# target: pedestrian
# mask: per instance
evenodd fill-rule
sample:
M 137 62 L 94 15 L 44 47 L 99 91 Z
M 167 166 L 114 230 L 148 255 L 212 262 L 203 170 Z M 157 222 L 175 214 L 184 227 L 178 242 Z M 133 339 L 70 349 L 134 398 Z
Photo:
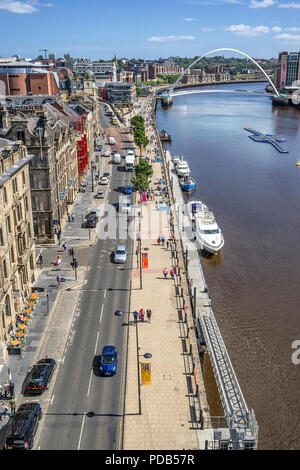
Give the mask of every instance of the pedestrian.
M 1 406 L 2 412 L 1 420 L 2 419 L 7 417 L 8 407 L 4 401 Z
M 10 408 L 10 415 L 13 416 L 11 415 L 15 414 L 16 408 L 16 403 L 14 399 L 12 397 L 9 402 Z
M 10 381 L 9 383 L 9 387 L 10 397 L 13 398 L 14 398 L 14 382 Z
M 147 317 L 149 324 L 151 321 L 152 311 L 149 309 L 147 311 Z
M 68 222 L 71 222 L 71 216 L 72 215 L 68 214 Z
M 174 272 L 173 267 L 170 271 L 170 275 L 173 280 L 174 280 Z
M 65 253 L 67 248 L 67 243 L 65 240 L 62 245 L 62 246 L 64 250 Z
M 6 380 L 4 384 L 4 398 L 8 398 L 9 393 L 10 389 L 9 382 Z
M 74 222 L 75 218 L 73 212 L 71 215 L 72 222 Z
M 166 243 L 167 251 L 169 248 L 169 240 L 167 240 Z
M 139 318 L 141 321 L 143 314 L 144 316 L 144 310 L 142 309 L 144 308 L 140 309 L 139 314 Z
M 61 240 L 61 231 L 60 229 L 57 233 L 58 241 L 59 246 L 60 246 Z
M 157 239 L 157 243 L 160 247 L 160 244 L 161 240 L 159 236 Z
M 145 313 L 143 309 L 141 309 L 141 319 L 144 323 L 144 317 Z
M 60 278 L 58 274 L 56 277 L 57 285 L 58 288 L 60 284 Z
M 134 314 L 134 323 L 137 324 L 138 316 L 138 314 L 139 316 L 138 311 L 134 311 L 133 316 Z
M 167 273 L 167 268 L 165 267 L 164 271 L 163 269 L 164 278 L 166 279 L 167 277 L 168 271 Z
M 165 237 L 163 234 L 161 238 L 162 246 L 166 245 L 165 244 Z
M 40 252 L 39 257 L 39 261 L 41 267 L 43 264 L 43 256 Z

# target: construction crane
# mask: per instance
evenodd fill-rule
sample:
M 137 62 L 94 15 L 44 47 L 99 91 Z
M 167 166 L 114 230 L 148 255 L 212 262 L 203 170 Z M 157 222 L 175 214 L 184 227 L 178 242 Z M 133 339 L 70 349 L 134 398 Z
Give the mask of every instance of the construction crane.
M 41 49 L 38 51 L 43 52 L 45 53 L 45 59 L 47 59 L 47 55 L 48 49 Z

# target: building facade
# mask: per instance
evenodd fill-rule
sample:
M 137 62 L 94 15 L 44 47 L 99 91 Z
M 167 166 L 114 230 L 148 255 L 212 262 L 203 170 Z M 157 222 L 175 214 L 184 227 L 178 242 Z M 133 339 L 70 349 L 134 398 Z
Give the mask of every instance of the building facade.
M 7 344 L 10 332 L 16 327 L 16 316 L 21 310 L 26 298 L 30 295 L 36 276 L 36 269 L 34 235 L 32 218 L 29 175 L 29 165 L 33 157 L 26 153 L 26 148 L 22 143 L 0 138 L 0 166 L 1 170 L 0 183 L 0 364 L 5 364 L 7 359 Z
M 118 102 L 128 102 L 133 103 L 136 99 L 136 85 L 132 83 L 126 83 L 117 82 L 113 83 L 106 83 L 106 90 L 107 100 L 113 103 Z

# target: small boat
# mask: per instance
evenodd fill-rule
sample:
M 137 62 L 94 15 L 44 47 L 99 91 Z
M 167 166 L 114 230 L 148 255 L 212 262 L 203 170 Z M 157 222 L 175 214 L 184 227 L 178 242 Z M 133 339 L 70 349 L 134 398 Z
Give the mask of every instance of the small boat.
M 189 176 L 186 176 L 180 180 L 180 186 L 183 191 L 190 192 L 195 189 L 196 185 L 196 183 L 195 179 L 194 179 L 188 175 Z
M 161 140 L 162 141 L 167 142 L 171 142 L 171 136 L 164 130 L 163 129 L 159 135 L 159 136 Z
M 214 216 L 213 212 L 209 210 L 207 206 L 201 201 L 191 201 L 187 204 L 188 214 L 193 224 L 195 232 L 197 242 L 201 251 L 207 252 L 211 254 L 218 254 L 224 245 L 224 238 L 222 233 L 218 225 Z

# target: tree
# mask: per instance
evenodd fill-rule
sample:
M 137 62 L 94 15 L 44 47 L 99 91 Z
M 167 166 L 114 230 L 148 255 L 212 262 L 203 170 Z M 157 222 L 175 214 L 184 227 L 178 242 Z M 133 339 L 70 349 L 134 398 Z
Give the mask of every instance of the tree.
M 152 165 L 147 162 L 146 160 L 142 159 L 140 159 L 139 163 L 134 167 L 136 176 L 141 174 L 147 176 L 147 178 L 150 178 L 153 174 L 153 170 Z
M 131 181 L 133 185 L 135 190 L 139 192 L 140 194 L 144 191 L 147 191 L 148 188 L 150 183 L 150 178 L 144 173 L 138 173 Z

